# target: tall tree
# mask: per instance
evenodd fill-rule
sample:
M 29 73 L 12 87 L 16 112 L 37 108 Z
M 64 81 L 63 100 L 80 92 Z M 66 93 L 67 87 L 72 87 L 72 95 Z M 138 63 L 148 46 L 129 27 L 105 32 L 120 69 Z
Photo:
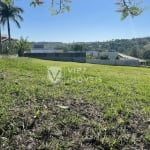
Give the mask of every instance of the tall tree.
M 0 24 L 0 53 L 2 53 L 2 37 L 1 26 L 1 22 Z M 11 4 L 12 3 L 13 5 L 14 1 L 15 0 L 0 0 L 0 2 L 4 2 L 8 4 Z
M 23 21 L 23 19 L 21 15 L 19 14 L 23 13 L 23 9 L 22 8 L 13 6 L 13 4 L 11 3 L 7 3 L 0 1 L 0 23 L 4 26 L 6 23 L 7 25 L 8 32 L 9 44 L 11 44 L 11 40 L 10 27 L 10 20 L 11 20 L 16 24 L 19 29 L 20 27 L 20 26 L 19 21 L 21 21 Z M 19 20 L 18 22 L 18 18 Z

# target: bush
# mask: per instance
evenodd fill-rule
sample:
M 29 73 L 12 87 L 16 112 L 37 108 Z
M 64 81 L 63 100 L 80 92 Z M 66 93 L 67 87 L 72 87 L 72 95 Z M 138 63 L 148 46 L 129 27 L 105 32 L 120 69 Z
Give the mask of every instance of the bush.
M 25 39 L 21 37 L 19 41 L 17 42 L 15 46 L 18 52 L 18 56 L 21 56 L 19 57 L 23 56 L 25 51 L 29 51 L 30 49 L 30 45 L 26 37 Z
M 116 56 L 116 60 L 119 60 L 119 56 Z
M 86 54 L 86 58 L 89 59 L 94 59 L 94 56 L 88 54 L 87 56 Z
M 9 42 L 5 42 L 4 44 L 3 42 L 1 54 L 8 54 L 6 55 L 11 54 L 16 54 L 17 52 L 16 48 L 15 47 L 16 42 L 15 44 L 15 42 L 11 43 L 11 44 L 10 46 Z
M 109 59 L 108 55 L 103 55 L 99 57 L 101 58 L 100 59 L 104 60 L 108 60 Z
M 85 52 L 85 49 L 83 45 L 81 44 L 75 44 L 71 45 L 71 51 L 80 52 Z
M 143 55 L 143 58 L 146 59 L 150 59 L 150 50 L 146 51 L 145 51 Z

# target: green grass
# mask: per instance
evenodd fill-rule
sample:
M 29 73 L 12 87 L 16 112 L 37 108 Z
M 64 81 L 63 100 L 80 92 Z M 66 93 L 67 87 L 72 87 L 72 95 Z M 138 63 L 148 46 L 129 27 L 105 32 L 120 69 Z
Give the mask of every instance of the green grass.
M 113 66 L 108 66 L 67 62 L 63 62 L 47 61 L 35 59 L 21 58 L 2 58 L 0 61 L 0 148 L 3 149 L 59 149 L 121 149 L 125 148 L 130 150 L 133 147 L 140 150 L 142 145 L 146 150 L 150 146 L 149 129 L 150 107 L 150 69 L 148 68 L 127 67 Z M 61 81 L 55 84 L 51 82 L 48 76 L 48 68 L 53 66 L 62 68 L 62 76 Z

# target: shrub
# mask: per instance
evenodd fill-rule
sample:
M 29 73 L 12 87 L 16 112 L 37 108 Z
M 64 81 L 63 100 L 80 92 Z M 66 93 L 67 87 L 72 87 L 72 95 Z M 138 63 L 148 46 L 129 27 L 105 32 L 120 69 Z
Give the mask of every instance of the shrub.
M 94 56 L 88 54 L 87 56 L 86 54 L 86 58 L 89 59 L 94 59 Z
M 119 60 L 119 56 L 116 56 L 116 60 Z
M 27 39 L 28 38 L 23 38 L 22 36 L 18 42 L 17 42 L 15 46 L 18 52 L 18 56 L 23 56 L 25 51 L 29 51 L 30 49 L 30 45 Z
M 146 51 L 145 51 L 143 55 L 143 58 L 146 59 L 150 59 L 150 50 Z
M 103 55 L 99 57 L 101 58 L 100 59 L 104 60 L 108 60 L 109 59 L 108 55 Z
M 16 54 L 17 52 L 16 48 L 15 47 L 16 42 L 15 44 L 15 42 L 11 43 L 11 44 L 10 46 L 9 42 L 5 42 L 4 44 L 3 42 L 1 54 L 8 54 L 6 55 L 11 54 Z

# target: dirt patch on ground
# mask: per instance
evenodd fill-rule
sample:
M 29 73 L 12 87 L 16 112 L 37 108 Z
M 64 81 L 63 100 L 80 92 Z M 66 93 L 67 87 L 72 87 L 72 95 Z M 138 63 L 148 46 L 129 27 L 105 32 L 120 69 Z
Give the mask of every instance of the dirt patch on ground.
M 44 100 L 27 101 L 24 103 L 18 103 L 18 105 L 9 110 L 10 117 L 9 122 L 1 123 L 0 132 L 0 145 L 1 149 L 25 149 L 32 150 L 36 149 L 51 150 L 59 149 L 80 150 L 93 150 L 126 149 L 136 150 L 139 149 L 150 149 L 150 121 L 143 116 L 138 110 L 133 110 L 133 112 L 128 115 L 128 118 L 122 119 L 125 114 L 121 113 L 115 118 L 106 118 L 104 114 L 104 107 L 102 108 L 93 103 L 81 100 L 64 100 L 63 98 L 59 100 L 54 100 L 50 99 Z

